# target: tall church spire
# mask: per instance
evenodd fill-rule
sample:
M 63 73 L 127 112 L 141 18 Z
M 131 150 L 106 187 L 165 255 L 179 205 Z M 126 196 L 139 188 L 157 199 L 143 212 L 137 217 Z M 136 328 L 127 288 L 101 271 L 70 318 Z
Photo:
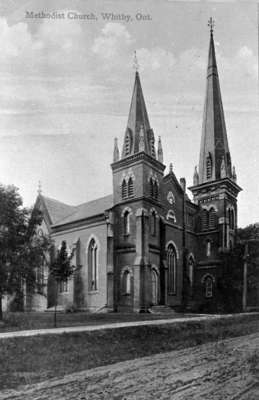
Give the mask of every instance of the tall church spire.
M 122 154 L 122 158 L 126 157 L 133 154 L 143 151 L 145 152 L 154 158 L 156 158 L 156 155 L 154 143 L 154 135 L 153 131 L 150 127 L 150 125 L 142 89 L 138 70 L 136 69 L 134 86 L 132 98 L 130 107 L 128 120 L 125 134 Z
M 199 172 L 199 183 L 201 184 L 210 181 L 232 176 L 231 159 L 228 144 L 226 128 L 218 73 L 213 34 L 214 22 L 211 17 L 209 21 L 210 31 L 210 39 L 208 60 L 207 75 L 206 95 L 203 120 L 201 145 L 200 149 Z

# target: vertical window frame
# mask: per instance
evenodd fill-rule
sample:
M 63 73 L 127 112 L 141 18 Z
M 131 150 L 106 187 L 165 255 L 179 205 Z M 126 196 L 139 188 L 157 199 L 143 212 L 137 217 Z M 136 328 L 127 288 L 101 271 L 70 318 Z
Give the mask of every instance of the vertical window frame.
M 95 239 L 93 238 L 92 238 L 88 246 L 88 283 L 89 291 L 92 292 L 98 291 L 98 245 Z
M 177 269 L 177 253 L 175 247 L 171 242 L 167 247 L 167 255 L 168 275 L 168 294 L 175 295 L 176 295 Z

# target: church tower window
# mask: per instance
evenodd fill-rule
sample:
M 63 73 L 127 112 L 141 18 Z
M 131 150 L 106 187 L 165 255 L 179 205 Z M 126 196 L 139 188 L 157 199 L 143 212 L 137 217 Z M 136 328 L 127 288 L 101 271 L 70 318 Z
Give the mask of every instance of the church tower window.
M 154 183 L 154 197 L 157 201 L 158 197 L 158 185 L 156 181 Z
M 92 291 L 97 290 L 97 248 L 96 240 L 92 239 L 89 245 L 88 250 L 88 274 L 89 290 Z
M 171 244 L 169 244 L 167 251 L 167 255 L 168 273 L 168 292 L 174 294 L 176 293 L 176 252 L 174 246 Z
M 206 253 L 207 257 L 210 257 L 211 255 L 211 241 L 209 240 L 207 240 L 206 245 Z
M 207 230 L 208 228 L 208 211 L 205 209 L 203 209 L 201 215 L 202 230 Z
M 127 210 L 126 210 L 123 217 L 123 227 L 124 235 L 129 235 L 130 233 L 130 212 Z
M 210 179 L 212 176 L 212 161 L 211 154 L 209 154 L 206 159 L 206 171 L 207 179 Z
M 134 195 L 133 179 L 130 177 L 128 183 L 128 197 L 133 197 Z
M 234 218 L 234 211 L 233 209 L 229 209 L 228 211 L 229 227 L 232 231 L 233 230 L 235 225 Z
M 150 192 L 150 196 L 153 197 L 154 195 L 154 189 L 153 180 L 154 179 L 150 178 L 149 183 Z
M 125 180 L 125 178 L 122 183 L 121 192 L 122 190 L 122 198 L 123 200 L 127 198 L 127 184 Z
M 231 229 L 234 229 L 235 227 L 235 214 L 233 208 L 231 211 Z
M 156 234 L 156 214 L 154 210 L 151 215 L 151 235 L 155 236 Z
M 211 209 L 210 207 L 209 214 L 209 228 L 211 229 L 215 229 L 217 225 L 217 219 L 216 210 L 212 207 Z

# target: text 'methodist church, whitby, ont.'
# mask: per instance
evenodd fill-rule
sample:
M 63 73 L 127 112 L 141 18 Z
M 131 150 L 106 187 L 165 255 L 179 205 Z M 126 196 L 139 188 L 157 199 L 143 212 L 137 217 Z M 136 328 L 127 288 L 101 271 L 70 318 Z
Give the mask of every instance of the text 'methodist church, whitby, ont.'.
M 92 311 L 108 310 L 129 311 L 147 311 L 157 304 L 179 309 L 184 305 L 190 309 L 199 309 L 200 305 L 216 306 L 218 299 L 217 284 L 222 273 L 222 253 L 226 253 L 234 246 L 237 226 L 237 196 L 240 190 L 229 150 L 215 51 L 212 26 L 211 25 L 207 74 L 206 93 L 198 170 L 195 166 L 192 186 L 193 202 L 186 193 L 185 178 L 177 179 L 170 164 L 167 174 L 163 159 L 163 152 L 160 136 L 156 147 L 154 133 L 150 125 L 139 74 L 136 69 L 135 80 L 127 124 L 121 154 L 115 139 L 112 165 L 113 194 L 76 206 L 70 206 L 39 194 L 35 206 L 43 212 L 44 220 L 37 234 L 49 233 L 58 248 L 64 239 L 69 250 L 74 250 L 73 264 L 80 267 L 72 278 L 60 285 L 58 299 L 59 306 Z M 26 296 L 26 309 L 43 310 L 54 306 L 54 290 L 44 265 L 38 272 L 43 285 L 43 291 Z

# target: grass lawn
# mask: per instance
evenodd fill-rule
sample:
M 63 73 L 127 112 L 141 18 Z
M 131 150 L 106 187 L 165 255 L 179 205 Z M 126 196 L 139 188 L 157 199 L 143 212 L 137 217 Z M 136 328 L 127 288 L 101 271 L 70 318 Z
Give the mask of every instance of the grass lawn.
M 80 312 L 76 313 L 57 313 L 57 326 L 59 327 L 87 325 L 94 325 L 117 322 L 125 322 L 162 319 L 173 318 L 177 318 L 189 316 L 195 317 L 195 314 L 190 315 L 177 313 L 163 314 L 153 314 L 123 313 L 93 313 Z M 0 332 L 35 329 L 52 328 L 54 327 L 54 313 L 44 312 L 34 312 L 26 313 L 20 312 L 22 313 L 9 313 L 4 315 L 4 323 L 0 325 Z
M 211 341 L 248 334 L 259 331 L 259 315 L 241 315 L 225 319 L 211 320 L 199 322 L 194 320 L 171 325 L 149 326 L 130 327 L 92 332 L 76 333 L 17 338 L 0 340 L 0 389 L 13 388 L 23 384 L 29 384 L 75 372 L 121 361 L 184 348 Z

